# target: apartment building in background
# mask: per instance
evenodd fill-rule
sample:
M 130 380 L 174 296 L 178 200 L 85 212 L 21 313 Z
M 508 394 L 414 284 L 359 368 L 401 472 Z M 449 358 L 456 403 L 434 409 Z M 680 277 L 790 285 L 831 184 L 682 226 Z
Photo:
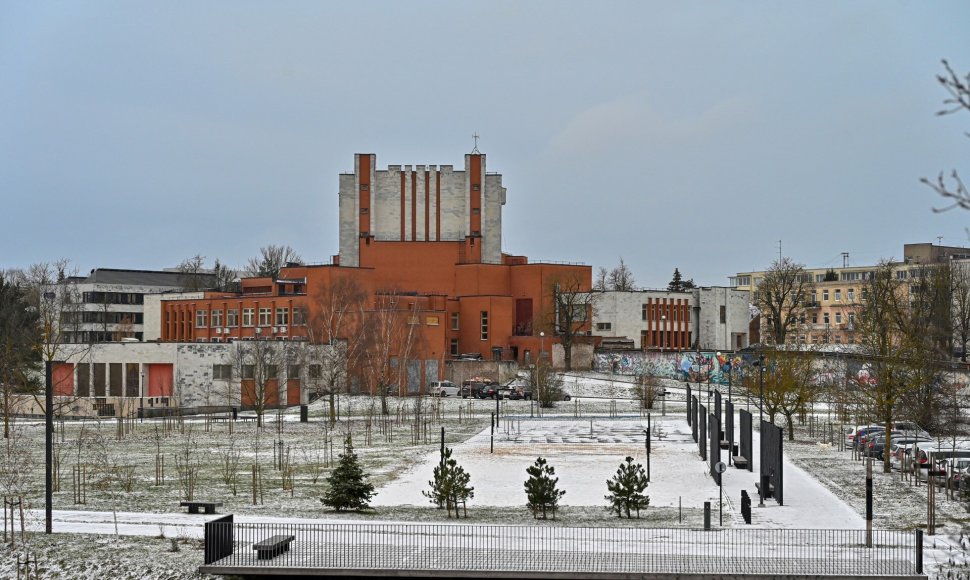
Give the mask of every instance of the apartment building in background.
M 805 274 L 814 282 L 815 290 L 802 305 L 797 326 L 791 332 L 797 344 L 822 346 L 829 345 L 852 345 L 856 343 L 856 322 L 862 307 L 864 298 L 863 289 L 867 280 L 871 279 L 876 269 L 876 265 L 852 266 L 844 265 L 843 267 L 805 268 Z M 893 262 L 894 274 L 907 291 L 913 291 L 913 286 L 929 267 L 946 262 L 963 263 L 970 258 L 970 248 L 936 245 L 928 243 L 904 244 L 902 261 Z M 730 278 L 730 284 L 735 290 L 753 293 L 765 276 L 766 271 L 740 272 Z

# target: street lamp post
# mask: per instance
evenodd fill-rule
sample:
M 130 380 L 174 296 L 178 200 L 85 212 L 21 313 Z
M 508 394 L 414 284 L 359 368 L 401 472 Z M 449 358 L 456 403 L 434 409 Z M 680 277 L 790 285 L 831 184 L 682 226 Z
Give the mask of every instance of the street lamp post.
M 141 381 L 140 388 L 140 405 L 139 416 L 142 422 L 145 414 L 144 402 L 145 390 L 145 374 L 144 369 L 140 374 Z
M 763 411 L 764 397 L 763 380 L 765 368 L 764 365 L 764 355 L 760 353 L 759 358 L 759 430 L 762 421 L 763 423 Z

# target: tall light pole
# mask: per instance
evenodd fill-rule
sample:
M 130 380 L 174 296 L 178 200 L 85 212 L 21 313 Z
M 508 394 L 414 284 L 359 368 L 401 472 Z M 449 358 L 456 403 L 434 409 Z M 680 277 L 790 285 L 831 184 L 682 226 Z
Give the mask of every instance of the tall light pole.
M 765 368 L 765 358 L 763 353 L 759 355 L 759 430 L 762 421 L 763 423 L 763 411 L 764 397 L 763 380 Z

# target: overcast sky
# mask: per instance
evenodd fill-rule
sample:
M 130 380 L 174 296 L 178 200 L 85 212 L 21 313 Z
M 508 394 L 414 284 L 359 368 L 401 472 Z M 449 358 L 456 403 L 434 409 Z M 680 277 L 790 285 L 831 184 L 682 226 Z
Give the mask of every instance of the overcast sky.
M 0 2 L 0 269 L 68 257 L 84 272 L 95 267 L 168 268 L 197 253 L 239 266 L 266 244 L 288 244 L 310 262 L 327 262 L 337 251 L 338 173 L 352 171 L 354 152 L 376 153 L 379 169 L 391 164 L 462 164 L 476 131 L 490 171 L 502 172 L 506 188 L 503 252 L 611 267 L 623 256 L 642 286 L 666 286 L 675 267 L 701 284 L 724 284 L 734 272 L 766 268 L 779 252 L 811 267 L 839 266 L 846 251 L 853 266 L 901 255 L 903 243 L 968 244 L 969 212 L 931 213 L 941 202 L 918 178 L 957 168 L 970 178 L 970 113 L 936 117 L 945 93 L 935 80 L 945 57 L 963 74 L 970 69 L 969 2 L 283 2 Z

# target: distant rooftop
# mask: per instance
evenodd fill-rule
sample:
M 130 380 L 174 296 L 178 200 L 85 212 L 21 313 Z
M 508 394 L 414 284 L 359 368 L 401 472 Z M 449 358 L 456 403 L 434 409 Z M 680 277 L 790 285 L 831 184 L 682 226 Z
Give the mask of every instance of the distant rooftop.
M 185 286 L 185 279 L 188 275 L 170 271 L 135 270 L 102 268 L 92 269 L 90 274 L 83 282 L 88 283 L 155 286 L 166 286 L 177 288 Z M 211 274 L 201 273 L 196 275 L 203 280 L 203 287 L 215 285 L 215 278 Z

